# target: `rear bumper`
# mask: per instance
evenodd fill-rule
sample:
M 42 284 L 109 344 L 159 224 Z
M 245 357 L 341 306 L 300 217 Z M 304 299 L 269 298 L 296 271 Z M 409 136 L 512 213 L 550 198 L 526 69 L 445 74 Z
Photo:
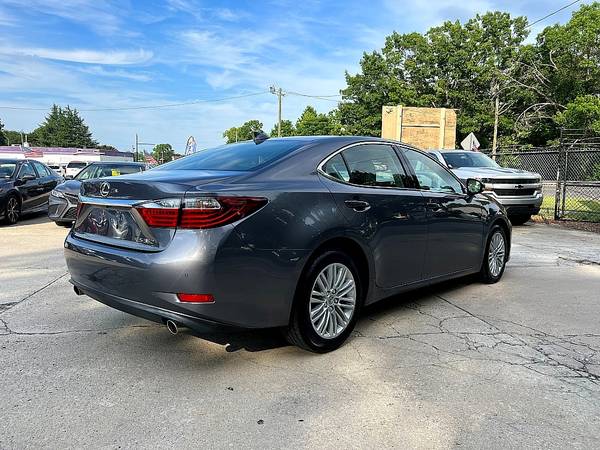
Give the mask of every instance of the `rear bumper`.
M 171 242 L 162 252 L 145 252 L 105 245 L 79 238 L 70 233 L 65 242 L 65 256 L 72 283 L 90 297 L 121 310 L 156 321 L 172 319 L 189 326 L 197 322 L 244 328 L 267 328 L 287 325 L 297 281 L 307 252 L 292 250 L 257 250 L 243 244 L 233 227 L 222 227 L 208 230 L 177 230 Z M 177 293 L 210 294 L 214 296 L 214 303 L 185 303 L 178 300 Z

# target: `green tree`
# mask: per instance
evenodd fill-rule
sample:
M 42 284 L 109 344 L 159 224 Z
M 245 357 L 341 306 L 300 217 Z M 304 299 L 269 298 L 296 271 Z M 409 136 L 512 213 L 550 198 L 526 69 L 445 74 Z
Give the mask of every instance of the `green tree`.
M 4 130 L 4 135 L 7 141 L 7 145 L 20 144 L 21 144 L 21 133 L 17 131 L 8 130 Z
M 293 136 L 297 135 L 294 125 L 291 120 L 281 120 L 281 137 Z M 271 131 L 270 136 L 273 137 L 278 137 L 278 125 L 276 122 Z
M 162 143 L 164 144 L 159 144 L 155 145 L 152 151 L 152 155 L 156 161 L 162 164 L 163 163 L 171 161 L 173 159 L 174 151 L 171 145 L 167 143 Z
M 340 124 L 348 133 L 380 136 L 382 106 L 387 104 L 411 106 L 455 108 L 459 110 L 457 127 L 459 140 L 470 132 L 476 133 L 485 146 L 493 139 L 496 120 L 498 130 L 512 129 L 514 122 L 514 110 L 520 100 L 521 88 L 515 79 L 519 70 L 518 58 L 520 45 L 527 36 L 526 19 L 522 17 L 513 18 L 508 13 L 490 12 L 483 15 L 478 15 L 463 24 L 449 21 L 422 34 L 417 33 L 401 34 L 395 32 L 386 38 L 385 45 L 382 50 L 364 54 L 360 62 L 361 70 L 355 75 L 346 74 L 347 87 L 342 92 L 346 102 L 339 105 Z M 508 113 L 512 120 L 503 120 L 503 113 Z
M 54 104 L 51 111 L 46 117 L 44 122 L 35 130 L 30 135 L 30 140 L 35 140 L 36 145 L 47 146 L 85 148 L 94 148 L 98 143 L 92 139 L 92 134 L 76 109 L 71 109 L 68 105 L 65 109 Z
M 334 128 L 329 116 L 325 114 L 319 113 L 311 106 L 307 106 L 296 122 L 296 133 L 301 136 L 305 136 L 328 135 L 332 134 Z
M 590 130 L 600 135 L 600 97 L 593 95 L 584 95 L 578 97 L 572 102 L 567 105 L 565 110 L 557 114 L 556 120 L 558 124 L 565 128 L 584 129 Z
M 7 145 L 8 141 L 4 130 L 4 125 L 0 119 L 0 145 Z
M 258 120 L 254 119 L 246 122 L 242 125 L 238 127 L 232 127 L 228 129 L 223 132 L 223 138 L 225 138 L 227 144 L 236 142 L 240 141 L 249 140 L 253 138 L 252 132 L 255 131 L 262 130 L 263 124 Z

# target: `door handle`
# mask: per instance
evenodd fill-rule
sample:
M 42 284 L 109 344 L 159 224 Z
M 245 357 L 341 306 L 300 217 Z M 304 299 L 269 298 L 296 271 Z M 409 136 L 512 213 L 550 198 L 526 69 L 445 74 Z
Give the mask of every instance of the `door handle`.
M 441 204 L 435 202 L 432 202 L 428 203 L 428 208 L 431 210 L 435 212 L 440 210 L 444 208 L 443 207 Z
M 344 202 L 346 206 L 358 212 L 364 212 L 370 209 L 370 205 L 368 202 L 359 200 L 347 200 Z

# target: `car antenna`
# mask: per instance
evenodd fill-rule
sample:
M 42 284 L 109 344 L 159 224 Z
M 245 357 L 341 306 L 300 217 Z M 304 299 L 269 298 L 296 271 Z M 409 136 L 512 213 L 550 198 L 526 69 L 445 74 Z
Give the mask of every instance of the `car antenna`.
M 259 129 L 260 130 L 252 130 L 252 132 L 253 140 L 256 145 L 260 144 L 268 139 L 269 139 L 269 137 L 263 130 Z

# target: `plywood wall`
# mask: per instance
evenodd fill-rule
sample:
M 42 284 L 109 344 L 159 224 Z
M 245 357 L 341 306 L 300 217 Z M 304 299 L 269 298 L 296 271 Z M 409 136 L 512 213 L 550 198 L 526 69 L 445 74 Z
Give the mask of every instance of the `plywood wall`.
M 393 106 L 382 106 L 382 137 L 401 141 L 415 146 L 422 149 L 454 149 L 456 137 L 456 113 L 454 109 Z

